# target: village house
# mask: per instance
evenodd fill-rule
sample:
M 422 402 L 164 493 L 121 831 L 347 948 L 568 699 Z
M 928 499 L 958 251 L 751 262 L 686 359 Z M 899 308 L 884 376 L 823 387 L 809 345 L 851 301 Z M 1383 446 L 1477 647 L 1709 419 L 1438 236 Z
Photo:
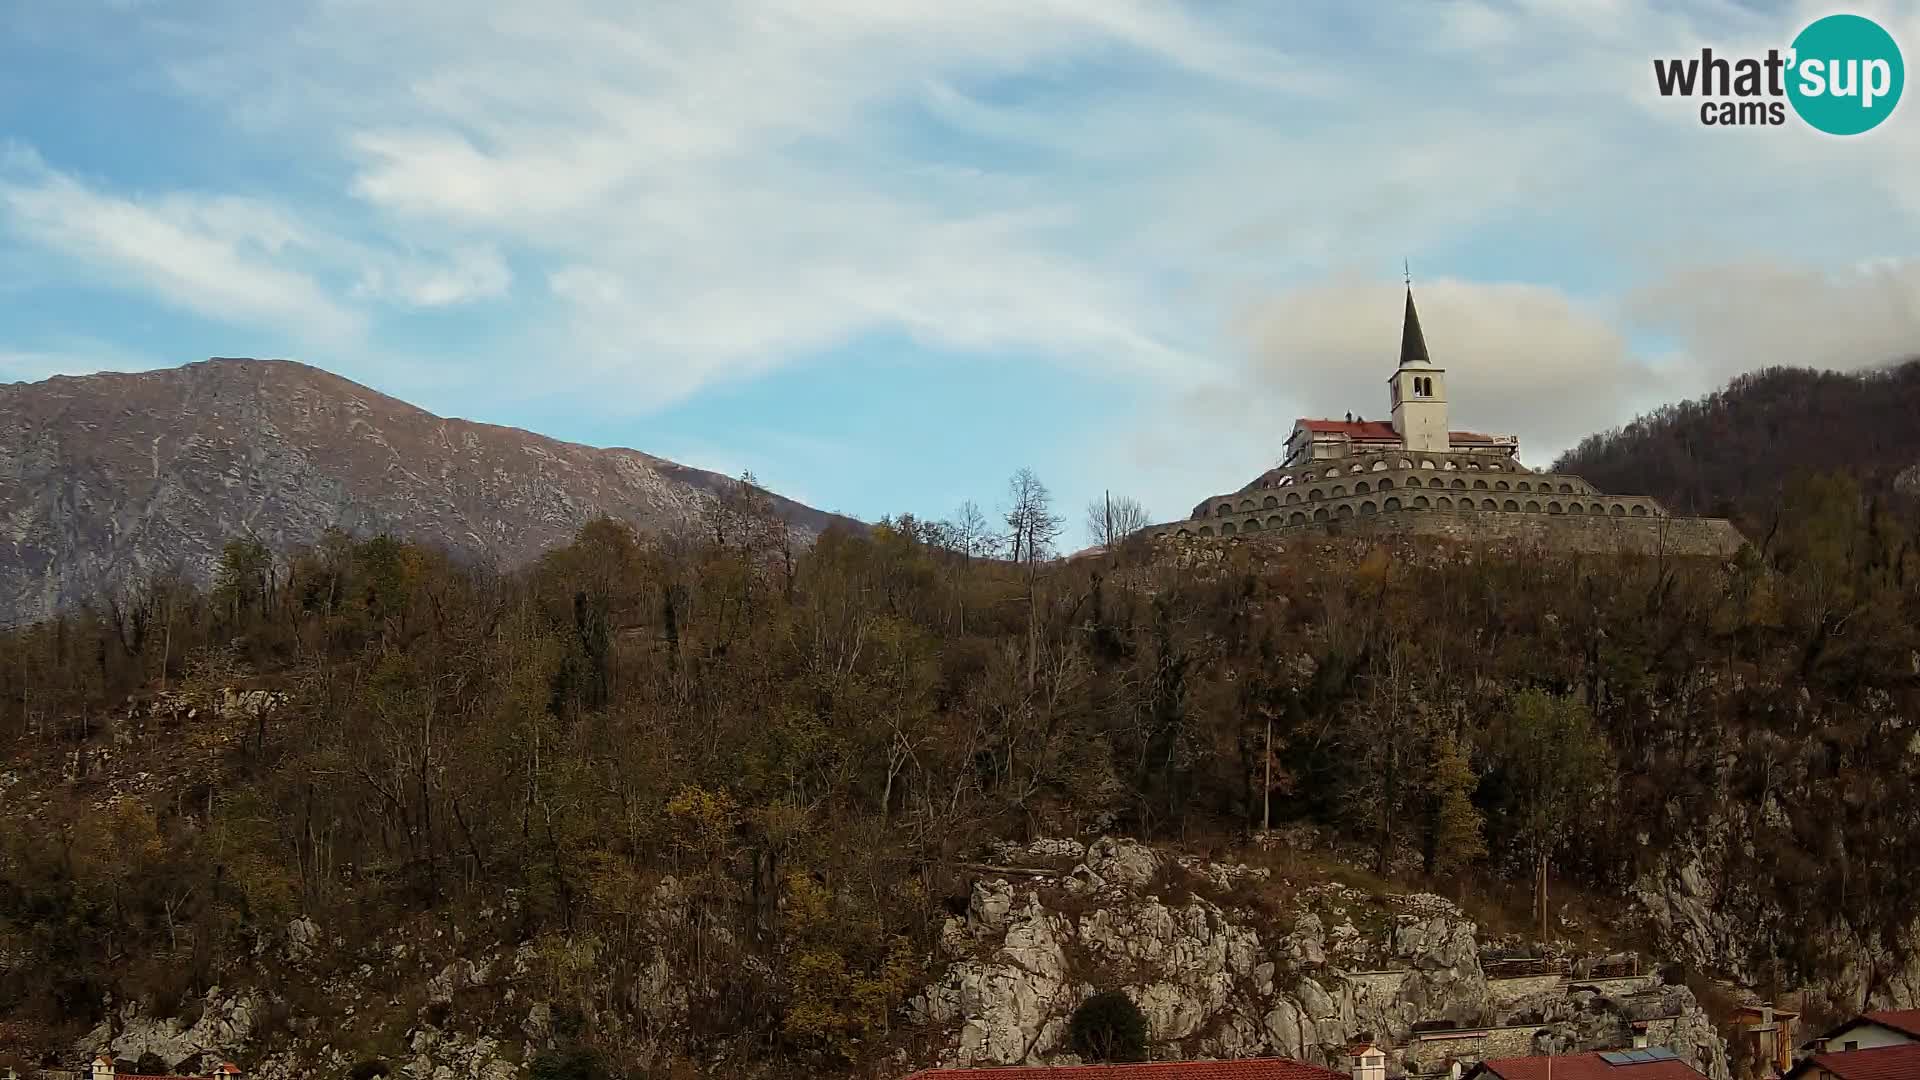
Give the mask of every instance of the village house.
M 1784 1076 L 1793 1066 L 1793 1056 L 1796 1039 L 1795 1027 L 1799 1012 L 1777 1008 L 1771 1003 L 1740 1005 L 1734 1009 L 1732 1017 L 1736 1047 L 1735 1058 L 1750 1061 L 1761 1067 L 1761 1076 Z
M 1886 1010 L 1862 1014 L 1825 1033 L 1803 1047 L 1804 1058 L 1784 1074 L 1790 1080 L 1913 1080 L 1920 1077 L 1920 1010 Z
M 242 1072 L 233 1062 L 224 1061 L 215 1066 L 207 1076 L 189 1077 L 167 1076 L 119 1072 L 115 1063 L 109 1056 L 101 1055 L 94 1060 L 85 1076 L 85 1080 L 241 1080 Z
M 1863 1014 L 1844 1023 L 1813 1040 L 1802 1049 L 1815 1055 L 1831 1051 L 1844 1052 L 1920 1043 L 1920 1009 L 1878 1011 Z
M 1495 1059 L 1482 1062 L 1466 1073 L 1463 1080 L 1704 1080 L 1704 1075 L 1679 1059 L 1670 1048 L 1649 1048 L 1633 1050 Z
M 1376 1045 L 1360 1044 L 1348 1048 L 1349 1072 L 1341 1072 L 1295 1060 L 1275 1058 L 1210 1061 L 1157 1062 L 1135 1064 L 934 1069 L 913 1073 L 905 1080 L 1386 1080 L 1386 1056 Z

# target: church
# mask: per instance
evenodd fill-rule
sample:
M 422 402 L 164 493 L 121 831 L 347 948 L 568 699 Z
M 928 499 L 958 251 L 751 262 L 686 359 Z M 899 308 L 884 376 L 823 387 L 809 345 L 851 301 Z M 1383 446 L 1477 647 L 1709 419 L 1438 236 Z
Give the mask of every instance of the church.
M 1450 423 L 1445 370 L 1431 358 L 1408 283 L 1398 364 L 1388 378 L 1390 420 L 1297 418 L 1285 444 L 1281 464 L 1236 491 L 1210 497 L 1196 506 L 1187 520 L 1148 527 L 1151 539 L 1240 538 L 1305 529 L 1338 530 L 1343 523 L 1366 521 L 1377 530 L 1457 538 L 1529 541 L 1572 550 L 1666 549 L 1706 554 L 1731 554 L 1745 539 L 1723 519 L 1676 518 L 1652 497 L 1606 495 L 1578 476 L 1534 472 L 1518 462 L 1518 437 L 1452 429 Z

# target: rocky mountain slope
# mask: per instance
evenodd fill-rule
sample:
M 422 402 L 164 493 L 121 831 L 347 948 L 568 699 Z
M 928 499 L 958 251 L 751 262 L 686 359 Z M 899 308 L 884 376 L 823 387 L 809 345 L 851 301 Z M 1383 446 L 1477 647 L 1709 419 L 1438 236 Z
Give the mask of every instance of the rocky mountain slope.
M 571 537 L 588 521 L 605 514 L 651 530 L 689 523 L 733 480 L 632 450 L 591 448 L 502 427 L 439 417 L 324 371 L 288 361 L 214 359 L 163 371 L 69 377 L 0 387 L 0 625 L 26 621 L 129 580 L 179 567 L 193 580 L 206 582 L 224 543 L 249 532 L 279 551 L 313 543 L 331 526 L 362 535 L 385 532 L 443 547 L 460 556 L 516 565 Z M 774 499 L 778 512 L 809 537 L 839 519 L 788 500 Z

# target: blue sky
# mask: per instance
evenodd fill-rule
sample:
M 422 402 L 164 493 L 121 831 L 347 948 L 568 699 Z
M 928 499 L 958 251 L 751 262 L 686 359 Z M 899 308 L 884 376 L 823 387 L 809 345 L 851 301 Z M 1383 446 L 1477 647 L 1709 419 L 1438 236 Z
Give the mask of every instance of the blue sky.
M 1800 128 L 1711 129 L 1652 89 L 1651 58 L 1782 46 L 1826 6 L 1700 0 L 1383 0 L 1373 4 L 1142 0 L 712 0 L 696 5 L 597 0 L 0 1 L 0 381 L 175 365 L 215 355 L 281 356 L 322 366 L 431 410 L 758 476 L 782 493 L 858 516 L 947 514 L 969 497 L 994 510 L 1010 471 L 1031 464 L 1071 516 L 1104 489 L 1138 496 L 1163 520 L 1270 467 L 1296 415 L 1384 414 L 1384 380 L 1397 353 L 1400 261 L 1411 260 L 1432 351 L 1450 370 L 1455 426 L 1521 435 L 1524 459 L 1541 466 L 1579 437 L 1766 363 L 1859 367 L 1920 350 L 1920 105 L 1908 103 L 1870 135 L 1836 140 Z M 1915 4 L 1861 3 L 1903 42 L 1920 42 Z

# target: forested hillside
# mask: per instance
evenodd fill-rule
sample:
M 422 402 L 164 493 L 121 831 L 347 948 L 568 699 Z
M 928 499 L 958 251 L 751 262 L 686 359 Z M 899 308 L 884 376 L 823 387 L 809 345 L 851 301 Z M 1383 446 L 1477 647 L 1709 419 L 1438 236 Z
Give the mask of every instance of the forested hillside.
M 1788 480 L 1801 472 L 1843 472 L 1856 478 L 1870 496 L 1890 496 L 1899 483 L 1908 510 L 1920 503 L 1920 359 L 1889 367 L 1849 374 L 1800 368 L 1773 368 L 1742 375 L 1711 396 L 1665 407 L 1620 429 L 1589 437 L 1555 463 L 1554 471 L 1578 474 L 1606 491 L 1659 497 L 1677 513 L 1733 516 L 1751 536 L 1765 536 Z
M 1920 910 L 1920 758 L 1907 750 L 1920 710 L 1920 547 L 1843 477 L 1794 483 L 1766 560 L 1675 562 L 1320 541 L 1083 560 L 982 559 L 980 521 L 949 528 L 905 519 L 794 551 L 751 498 L 679 538 L 646 539 L 604 520 L 523 573 L 489 574 L 393 539 L 340 537 L 283 558 L 237 541 L 205 594 L 163 579 L 0 640 L 0 1051 L 23 1063 L 62 1060 L 112 1000 L 167 1014 L 213 985 L 272 984 L 290 998 L 260 1037 L 330 1031 L 364 1078 L 405 1057 L 416 1017 L 476 1025 L 490 1003 L 371 979 L 367 952 L 458 940 L 504 918 L 538 961 L 513 975 L 514 1000 L 552 1002 L 563 1065 L 637 1076 L 846 1074 L 934 1036 L 913 1029 L 901 1004 L 937 975 L 935 938 L 981 841 L 1106 830 L 1195 845 L 1233 842 L 1271 814 L 1371 851 L 1379 874 L 1458 897 L 1524 896 L 1544 859 L 1554 887 L 1617 897 L 1711 826 L 1736 944 L 1697 962 L 1831 995 L 1897 993 Z M 205 707 L 230 686 L 286 690 L 287 708 L 233 720 Z M 319 972 L 303 984 L 274 961 L 293 924 Z M 1030 485 L 1014 533 L 1044 537 L 1051 523 L 1042 488 Z M 645 1028 L 641 1003 L 671 992 L 686 1018 L 666 1033 Z M 339 993 L 299 990 L 334 976 L 373 996 L 349 1019 Z M 670 927 L 644 915 L 669 878 L 684 907 Z M 1865 957 L 1836 948 L 1836 929 L 1890 943 Z

